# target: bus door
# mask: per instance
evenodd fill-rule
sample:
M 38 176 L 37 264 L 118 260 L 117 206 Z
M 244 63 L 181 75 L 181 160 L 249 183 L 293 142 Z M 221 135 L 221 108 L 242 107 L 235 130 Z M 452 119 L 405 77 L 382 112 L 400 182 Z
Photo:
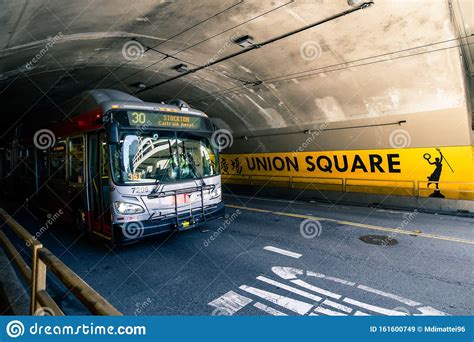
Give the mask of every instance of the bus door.
M 89 198 L 90 208 L 89 219 L 92 232 L 107 238 L 111 238 L 111 219 L 109 175 L 108 152 L 105 134 L 93 134 L 89 136 L 89 149 L 88 168 L 90 181 L 88 185 L 89 189 Z

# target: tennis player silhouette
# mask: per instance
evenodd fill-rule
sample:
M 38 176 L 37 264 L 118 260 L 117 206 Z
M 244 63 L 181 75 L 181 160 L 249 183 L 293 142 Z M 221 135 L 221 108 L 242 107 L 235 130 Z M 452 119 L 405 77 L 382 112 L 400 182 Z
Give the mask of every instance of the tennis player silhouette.
M 437 190 L 439 190 L 439 180 L 441 176 L 443 166 L 443 162 L 444 158 L 443 155 L 439 149 L 436 150 L 438 151 L 440 156 L 435 158 L 435 161 L 431 161 L 431 155 L 427 154 L 424 155 L 425 158 L 430 165 L 436 165 L 435 169 L 429 177 L 427 177 L 428 181 L 427 186 L 429 188 L 431 184 L 435 184 Z
M 443 168 L 443 162 L 448 166 L 452 173 L 454 173 L 454 170 L 448 161 L 439 148 L 436 148 L 436 150 L 439 154 L 439 157 L 436 157 L 434 161 L 431 160 L 431 153 L 424 153 L 423 158 L 431 165 L 435 165 L 435 169 L 433 171 L 430 176 L 427 177 L 428 181 L 427 184 L 427 188 L 429 188 L 431 184 L 435 184 L 435 188 L 433 192 L 430 196 L 431 197 L 446 198 L 441 192 L 439 188 L 439 181 L 442 174 Z

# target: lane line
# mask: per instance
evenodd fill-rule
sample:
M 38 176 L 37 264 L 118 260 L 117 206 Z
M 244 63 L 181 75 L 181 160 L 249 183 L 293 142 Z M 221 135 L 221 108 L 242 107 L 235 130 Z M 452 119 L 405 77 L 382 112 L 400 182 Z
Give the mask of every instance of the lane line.
M 320 307 L 317 307 L 314 311 L 318 313 L 325 314 L 323 315 L 336 316 L 346 316 L 348 315 L 340 312 L 339 312 L 324 308 Z
M 342 304 L 337 303 L 330 300 L 326 299 L 322 304 L 326 305 L 347 313 L 351 313 L 353 310 L 353 309 L 349 307 Z
M 450 315 L 446 313 L 433 308 L 429 306 L 425 306 L 423 307 L 418 307 L 417 310 L 422 314 L 414 314 L 415 316 L 419 315 L 438 316 L 446 316 Z
M 356 287 L 365 291 L 373 293 L 389 298 L 394 299 L 400 302 L 409 306 L 415 306 L 420 305 L 422 304 L 417 302 L 391 293 L 389 293 L 379 290 L 363 285 L 359 285 Z
M 277 287 L 310 299 L 316 302 L 322 301 L 322 297 L 317 296 L 307 292 L 287 285 L 263 276 L 258 276 L 256 279 L 266 283 Z
M 306 219 L 311 219 L 317 221 L 323 221 L 334 222 L 341 225 L 351 226 L 361 228 L 379 231 L 381 231 L 411 236 L 415 236 L 434 239 L 461 243 L 474 245 L 474 240 L 470 240 L 459 238 L 440 235 L 428 233 L 421 233 L 417 230 L 405 230 L 394 228 L 390 228 L 374 225 L 359 223 L 350 221 L 338 220 L 327 218 L 323 218 L 300 214 L 288 213 L 281 212 L 248 207 L 244 206 L 240 206 L 228 204 L 227 203 L 226 207 L 251 211 L 255 211 L 268 213 L 276 215 L 292 217 Z
M 216 308 L 216 309 L 220 309 L 224 311 L 230 315 L 232 315 L 253 301 L 250 298 L 243 296 L 233 291 L 230 291 L 212 301 L 207 304 Z
M 344 298 L 343 301 L 349 304 L 351 304 L 368 310 L 371 311 L 383 314 L 389 316 L 406 316 L 407 314 L 403 312 L 394 310 L 387 309 L 369 304 L 365 303 L 349 298 Z
M 356 311 L 354 315 L 355 316 L 370 316 L 370 315 L 364 312 L 358 311 Z
M 302 254 L 296 253 L 286 250 L 282 249 L 272 246 L 264 246 L 263 249 L 287 256 L 298 259 L 299 258 L 303 255 Z
M 286 216 L 292 217 L 305 219 L 310 218 L 316 220 L 325 220 L 324 218 L 316 217 L 311 215 L 299 214 L 294 213 L 276 212 L 270 212 L 275 215 Z
M 329 276 L 319 273 L 311 271 L 309 271 L 305 274 L 308 276 L 312 276 L 325 279 L 343 284 L 349 286 L 355 286 L 356 284 L 356 283 L 342 279 L 335 277 Z
M 232 205 L 226 205 L 227 207 L 234 208 L 243 208 L 249 211 L 252 211 L 266 213 L 272 213 L 272 211 L 268 210 L 255 208 L 245 207 L 238 206 Z
M 258 302 L 254 304 L 254 308 L 255 307 L 271 315 L 276 316 L 286 316 L 288 315 L 284 313 L 271 307 L 270 307 L 259 302 Z
M 336 299 L 340 299 L 341 295 L 326 290 L 309 284 L 306 282 L 300 279 L 295 279 L 297 280 L 291 280 L 291 282 L 302 287 L 322 295 Z
M 289 267 L 273 266 L 272 271 L 280 277 L 284 279 L 289 280 L 297 278 L 297 276 L 301 276 L 303 275 L 320 278 L 344 284 L 350 286 L 354 286 L 357 284 L 353 282 L 331 276 L 327 276 L 323 274 L 311 271 L 304 271 L 301 269 Z
M 301 269 L 294 268 L 290 267 L 277 266 L 273 266 L 271 269 L 273 273 L 274 273 L 280 277 L 280 278 L 288 280 L 297 278 L 297 276 L 302 276 L 305 272 Z
M 301 301 L 266 291 L 262 290 L 249 286 L 245 285 L 241 285 L 239 288 L 244 291 L 252 294 L 282 307 L 301 315 L 304 315 L 312 309 L 313 305 L 306 302 Z

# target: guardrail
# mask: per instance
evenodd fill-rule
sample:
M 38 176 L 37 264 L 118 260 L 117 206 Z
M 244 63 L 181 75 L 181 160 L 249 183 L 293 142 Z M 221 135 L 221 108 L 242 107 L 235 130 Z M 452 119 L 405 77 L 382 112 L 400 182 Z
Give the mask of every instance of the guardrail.
M 343 192 L 356 192 L 380 194 L 386 194 L 416 197 L 428 197 L 435 190 L 435 183 L 441 187 L 441 191 L 448 198 L 474 200 L 474 182 L 432 182 L 431 188 L 427 186 L 428 181 L 412 180 L 389 180 L 362 178 L 317 177 L 286 176 L 238 175 L 229 175 L 223 174 L 222 179 L 230 183 L 246 185 L 278 186 L 283 187 L 308 189 L 327 190 Z
M 0 208 L 0 216 L 11 229 L 25 244 L 31 251 L 31 269 L 2 229 L 0 232 L 0 243 L 12 261 L 18 268 L 20 273 L 30 288 L 30 314 L 34 315 L 42 312 L 41 309 L 48 308 L 48 313 L 60 316 L 65 314 L 47 291 L 46 287 L 47 271 L 50 270 L 63 284 L 67 289 L 79 299 L 92 314 L 97 315 L 111 315 L 118 316 L 122 314 L 59 259 L 55 256 L 22 226 L 5 211 L 4 209 Z

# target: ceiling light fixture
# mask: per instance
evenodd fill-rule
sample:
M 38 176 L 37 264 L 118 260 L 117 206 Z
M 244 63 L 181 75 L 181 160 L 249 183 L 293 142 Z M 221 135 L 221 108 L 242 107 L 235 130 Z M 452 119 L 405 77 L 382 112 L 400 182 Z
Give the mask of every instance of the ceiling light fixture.
M 353 7 L 357 7 L 363 4 L 365 0 L 347 0 L 348 5 Z
M 253 37 L 248 35 L 244 35 L 233 40 L 234 43 L 237 44 L 243 48 L 246 48 L 250 46 L 254 45 L 254 39 Z
M 173 67 L 173 69 L 174 69 L 178 72 L 183 73 L 188 71 L 188 66 L 186 64 L 180 63 L 182 64 L 179 64 Z
M 148 87 L 142 82 L 137 82 L 132 84 L 129 86 L 141 89 L 144 89 Z

